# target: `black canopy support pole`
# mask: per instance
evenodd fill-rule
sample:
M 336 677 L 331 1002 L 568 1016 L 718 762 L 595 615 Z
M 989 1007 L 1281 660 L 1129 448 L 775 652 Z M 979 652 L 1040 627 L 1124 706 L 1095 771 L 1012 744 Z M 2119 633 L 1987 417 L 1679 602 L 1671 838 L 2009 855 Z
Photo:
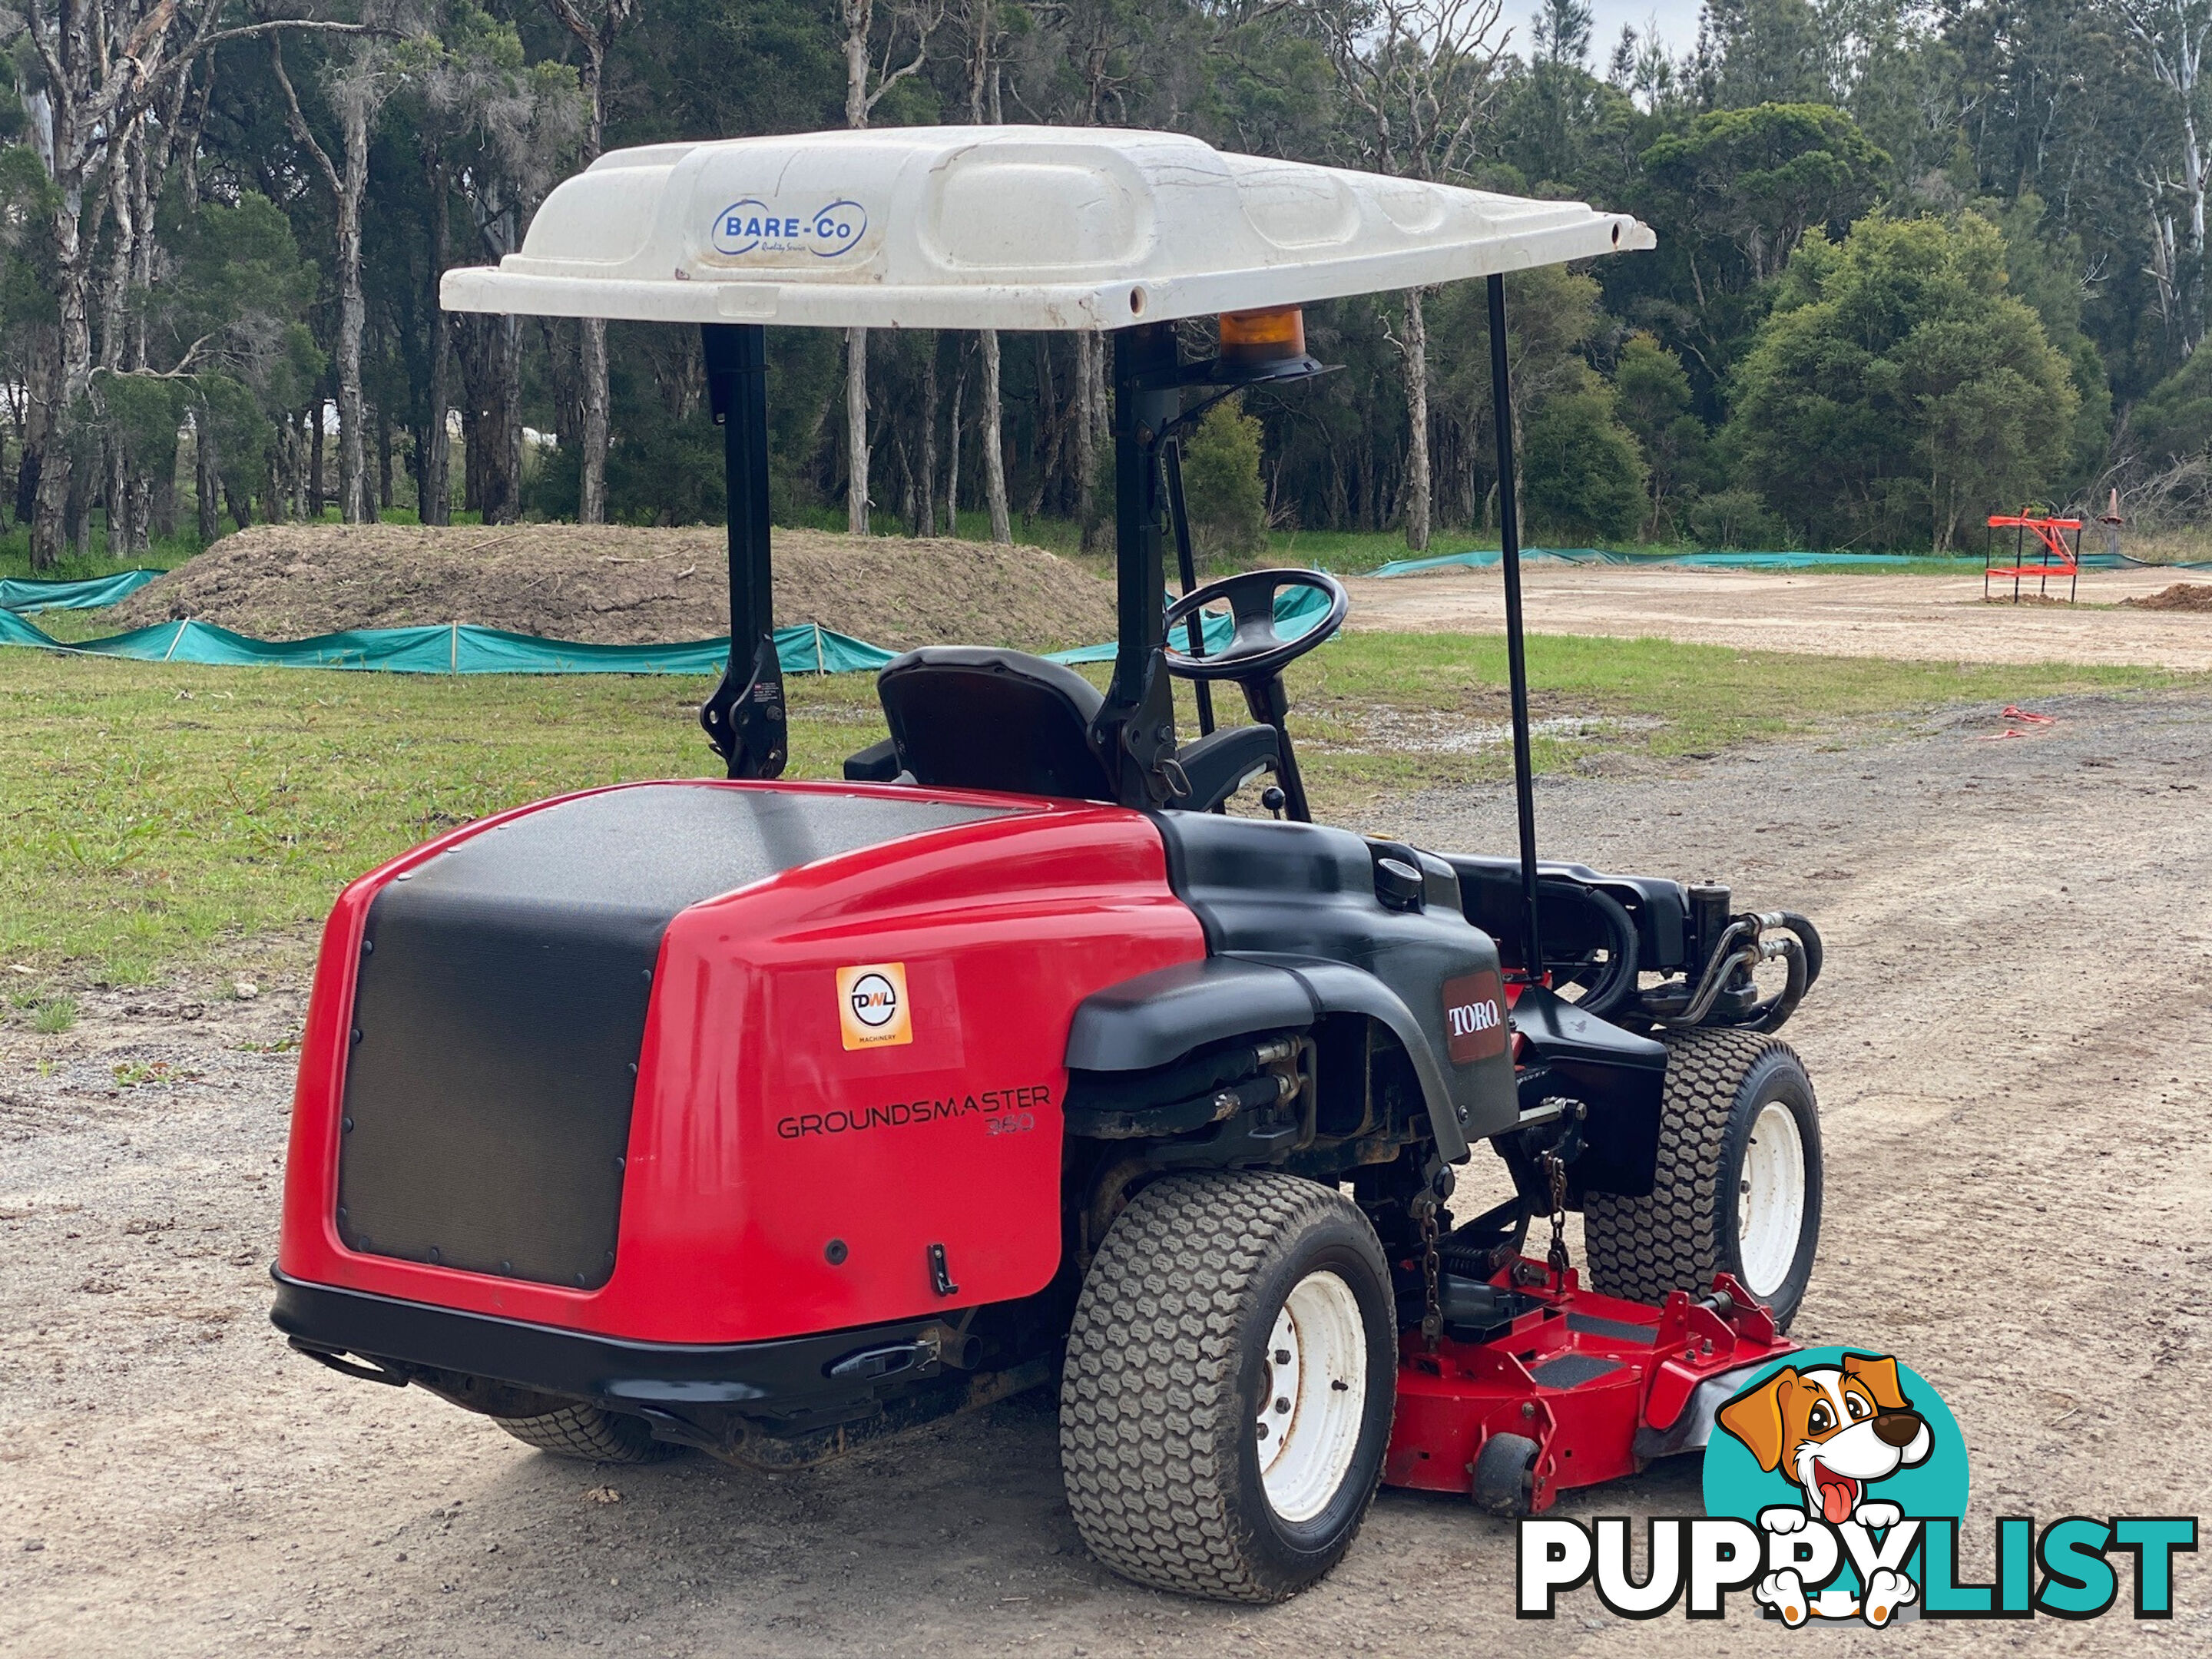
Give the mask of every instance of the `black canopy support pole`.
M 781 775 L 788 753 L 782 676 L 775 644 L 769 494 L 769 438 L 766 398 L 765 329 L 758 325 L 705 325 L 702 337 L 711 410 L 724 435 L 730 595 L 730 659 L 721 684 L 701 709 L 701 722 L 732 779 L 767 779 Z
M 1176 336 L 1172 325 L 1139 325 L 1113 333 L 1118 641 L 1115 668 L 1102 708 L 1092 726 L 1092 738 L 1123 805 L 1140 808 L 1161 805 L 1177 791 L 1172 693 L 1161 652 L 1164 639 L 1164 580 L 1159 444 L 1180 408 Z
M 1170 439 L 1164 447 L 1165 477 L 1171 524 L 1176 542 L 1177 566 L 1182 596 L 1187 597 L 1195 587 L 1194 556 L 1187 507 L 1181 461 L 1182 439 Z M 1192 684 L 1201 737 L 1212 733 L 1216 725 L 1209 682 L 1195 679 Z M 1205 655 L 1202 620 L 1195 612 L 1187 620 L 1188 653 L 1194 658 Z
M 1496 431 L 1501 543 L 1514 756 L 1515 787 L 1522 872 L 1522 958 L 1525 979 L 1540 981 L 1543 972 L 1540 922 L 1531 734 L 1525 654 L 1516 462 L 1503 275 L 1492 275 L 1486 280 L 1494 424 Z

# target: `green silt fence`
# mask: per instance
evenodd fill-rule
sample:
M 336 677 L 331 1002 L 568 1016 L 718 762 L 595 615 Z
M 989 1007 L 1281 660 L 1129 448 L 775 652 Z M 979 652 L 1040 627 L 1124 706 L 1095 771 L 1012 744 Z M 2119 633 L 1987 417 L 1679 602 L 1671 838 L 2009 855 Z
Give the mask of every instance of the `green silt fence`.
M 11 611 L 0 610 L 0 644 L 139 661 L 228 666 L 270 666 L 438 674 L 621 674 L 720 675 L 728 659 L 727 637 L 666 644 L 617 645 L 563 641 L 464 623 L 348 631 L 286 641 L 264 641 L 196 620 L 169 621 L 111 636 L 64 646 Z M 898 653 L 808 622 L 778 629 L 775 635 L 780 663 L 786 674 L 867 672 L 883 667 Z M 1278 621 L 1318 623 L 1327 598 L 1311 588 L 1292 588 L 1277 593 Z M 1117 648 L 1110 642 L 1053 653 L 1052 660 L 1074 664 L 1111 660 Z M 1232 632 L 1228 617 L 1207 618 L 1206 646 L 1218 651 Z

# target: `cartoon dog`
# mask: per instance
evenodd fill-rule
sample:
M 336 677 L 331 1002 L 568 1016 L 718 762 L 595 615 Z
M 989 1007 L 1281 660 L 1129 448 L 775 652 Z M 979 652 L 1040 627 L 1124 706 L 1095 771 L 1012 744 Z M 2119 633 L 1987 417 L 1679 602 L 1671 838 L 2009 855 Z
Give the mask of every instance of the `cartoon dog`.
M 1764 1471 L 1783 1470 L 1805 1493 L 1803 1510 L 1778 1505 L 1760 1511 L 1759 1526 L 1771 1533 L 1800 1531 L 1815 1516 L 1835 1527 L 1850 1521 L 1872 1528 L 1889 1528 L 1903 1518 L 1898 1505 L 1866 1498 L 1869 1485 L 1927 1460 L 1933 1447 L 1929 1426 L 1901 1392 L 1894 1358 L 1846 1353 L 1840 1365 L 1784 1369 L 1727 1402 L 1718 1412 L 1719 1425 L 1748 1448 Z M 1863 1617 L 1869 1625 L 1885 1625 L 1899 1607 L 1917 1598 L 1917 1588 L 1905 1576 L 1885 1567 L 1873 1572 L 1859 1597 L 1832 1590 L 1808 1597 L 1797 1571 L 1785 1567 L 1767 1575 L 1754 1589 L 1755 1599 L 1772 1607 L 1794 1628 L 1810 1617 Z

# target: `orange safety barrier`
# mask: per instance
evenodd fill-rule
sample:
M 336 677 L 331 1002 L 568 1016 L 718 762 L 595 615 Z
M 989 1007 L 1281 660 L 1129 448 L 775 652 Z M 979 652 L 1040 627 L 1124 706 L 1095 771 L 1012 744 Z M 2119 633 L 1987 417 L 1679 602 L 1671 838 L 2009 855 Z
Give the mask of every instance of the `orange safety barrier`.
M 2084 520 L 2037 514 L 2025 509 L 2018 514 L 1991 514 L 1987 520 L 1990 535 L 1985 542 L 1984 599 L 1990 598 L 1990 578 L 2011 578 L 2014 584 L 2013 600 L 2018 604 L 2024 579 L 2037 579 L 2039 597 L 2046 597 L 2049 579 L 2062 576 L 2069 581 L 2068 603 L 2074 603 L 2078 585 L 2080 537 Z M 1994 530 L 2007 527 L 2015 529 L 2014 562 L 2006 566 L 1994 562 Z M 2031 532 L 2039 542 L 2039 555 L 2027 556 L 2025 543 Z M 2073 533 L 2070 547 L 2065 538 L 2068 532 Z

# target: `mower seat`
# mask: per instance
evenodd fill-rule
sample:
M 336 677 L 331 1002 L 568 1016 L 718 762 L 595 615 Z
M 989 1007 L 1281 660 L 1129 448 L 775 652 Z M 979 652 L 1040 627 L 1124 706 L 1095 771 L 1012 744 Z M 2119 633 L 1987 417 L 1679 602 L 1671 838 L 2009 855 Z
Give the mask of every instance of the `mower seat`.
M 1070 668 L 1016 651 L 982 647 L 934 647 L 906 653 L 880 671 L 878 695 L 892 737 L 848 758 L 843 770 L 848 780 L 908 782 L 925 787 L 987 789 L 1094 800 L 1113 800 L 1113 783 L 1090 740 L 1090 728 L 1103 702 L 1103 695 Z M 1267 726 L 1225 727 L 1181 747 L 1177 757 L 1191 787 L 1169 804 L 1180 810 L 1212 811 L 1260 771 L 1274 769 L 1279 756 L 1276 732 Z
M 877 687 L 899 769 L 924 787 L 974 788 L 1097 800 L 1113 799 L 1113 784 L 1090 742 L 1089 729 L 1103 702 L 1102 694 L 1070 668 L 1010 649 L 931 646 L 904 653 L 881 670 Z

